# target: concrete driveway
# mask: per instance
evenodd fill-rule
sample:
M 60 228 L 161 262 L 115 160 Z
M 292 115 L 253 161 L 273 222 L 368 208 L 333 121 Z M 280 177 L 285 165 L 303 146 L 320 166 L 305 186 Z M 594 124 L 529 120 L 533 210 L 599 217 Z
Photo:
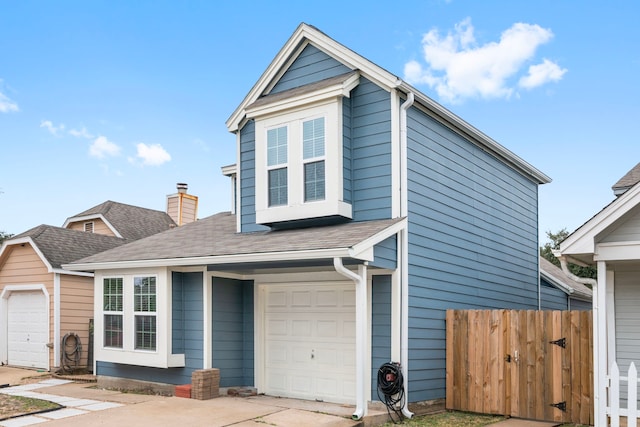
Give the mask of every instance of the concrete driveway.
M 375 424 L 374 419 L 386 419 L 386 411 L 374 411 L 367 423 L 351 421 L 350 417 L 353 411 L 353 406 L 260 396 L 248 397 L 235 397 L 225 396 L 203 401 L 194 399 L 137 394 L 98 389 L 91 383 L 68 382 L 52 379 L 45 373 L 1 366 L 0 371 L 0 385 L 8 384 L 20 386 L 0 389 L 4 393 L 13 393 L 60 402 L 67 408 L 47 413 L 0 421 L 1 427 L 21 427 L 38 424 L 44 427 L 107 426 L 117 427 L 147 425 L 156 427 L 171 426 L 197 427 L 202 426 L 214 427 L 221 426 L 257 427 L 272 426 L 303 426 L 350 427 Z

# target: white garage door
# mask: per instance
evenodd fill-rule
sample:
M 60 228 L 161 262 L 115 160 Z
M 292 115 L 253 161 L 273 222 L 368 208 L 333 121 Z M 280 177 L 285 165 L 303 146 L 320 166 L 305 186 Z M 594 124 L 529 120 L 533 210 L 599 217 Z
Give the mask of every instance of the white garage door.
M 267 285 L 265 295 L 265 394 L 321 401 L 353 404 L 355 400 L 355 293 L 353 284 L 322 283 L 313 285 Z
M 48 325 L 46 301 L 45 295 L 38 291 L 12 292 L 8 299 L 7 311 L 8 319 L 8 365 L 48 369 L 48 350 L 46 346 L 48 337 Z

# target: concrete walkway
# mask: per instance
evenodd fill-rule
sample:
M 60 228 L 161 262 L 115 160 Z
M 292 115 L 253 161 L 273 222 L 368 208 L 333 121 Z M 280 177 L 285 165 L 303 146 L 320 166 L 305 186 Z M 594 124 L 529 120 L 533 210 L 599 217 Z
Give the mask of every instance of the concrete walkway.
M 25 383 L 0 389 L 0 393 L 52 401 L 64 405 L 62 409 L 0 421 L 0 427 L 23 427 L 45 423 L 44 427 L 84 427 L 91 425 L 122 427 L 133 425 L 152 425 L 156 427 L 182 426 L 197 427 L 201 426 L 220 427 L 233 425 L 241 427 L 294 426 L 357 427 L 367 423 L 351 421 L 353 406 L 322 403 L 262 396 L 248 398 L 224 396 L 215 399 L 205 400 L 127 393 L 96 388 L 95 384 L 79 383 L 61 379 L 43 377 L 42 380 L 31 378 Z M 0 367 L 0 385 L 24 381 L 25 370 L 14 371 L 15 368 Z M 26 371 L 28 377 L 34 372 Z M 15 380 L 21 375 L 22 379 Z

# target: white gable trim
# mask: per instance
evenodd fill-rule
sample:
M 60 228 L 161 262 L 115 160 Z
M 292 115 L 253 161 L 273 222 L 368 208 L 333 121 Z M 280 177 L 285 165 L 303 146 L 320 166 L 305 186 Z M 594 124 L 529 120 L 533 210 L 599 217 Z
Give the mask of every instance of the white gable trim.
M 73 223 L 93 220 L 97 219 L 101 219 L 114 234 L 117 237 L 122 238 L 122 236 L 105 217 L 101 214 L 92 214 L 94 215 L 89 215 L 78 217 L 73 217 L 66 220 L 62 227 L 63 228 L 67 228 L 69 224 Z
M 273 84 L 274 80 L 286 70 L 286 65 L 296 58 L 295 53 L 299 53 L 298 46 L 306 40 L 353 70 L 359 70 L 362 75 L 373 80 L 388 90 L 398 85 L 400 80 L 395 76 L 374 64 L 332 39 L 315 28 L 302 23 L 281 49 L 250 91 L 226 122 L 227 127 L 230 132 L 234 132 L 238 130 L 241 122 L 245 119 L 245 108 L 254 102 Z
M 640 186 L 636 185 L 619 197 L 584 224 L 578 229 L 564 240 L 560 245 L 560 254 L 565 255 L 596 254 L 596 237 L 603 231 L 611 226 L 624 215 L 640 203 Z

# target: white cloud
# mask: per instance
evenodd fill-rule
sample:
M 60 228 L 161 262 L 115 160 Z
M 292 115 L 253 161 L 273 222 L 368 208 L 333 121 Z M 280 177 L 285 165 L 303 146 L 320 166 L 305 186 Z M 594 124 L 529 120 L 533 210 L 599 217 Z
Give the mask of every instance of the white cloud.
M 44 128 L 49 131 L 52 135 L 57 136 L 59 132 L 64 131 L 65 127 L 64 123 L 59 125 L 60 126 L 56 126 L 49 120 L 42 120 L 40 126 L 42 128 Z
M 532 89 L 550 82 L 558 82 L 568 70 L 562 68 L 555 63 L 544 58 L 543 63 L 536 65 L 529 66 L 528 74 L 520 79 L 519 86 L 528 89 Z
M 79 137 L 88 139 L 92 139 L 94 136 L 87 131 L 86 127 L 82 127 L 81 129 L 71 129 L 67 132 L 71 135 L 75 137 Z
M 466 98 L 478 97 L 487 99 L 496 98 L 508 98 L 515 92 L 509 80 L 516 77 L 525 63 L 532 60 L 538 47 L 550 41 L 553 36 L 552 32 L 537 25 L 522 23 L 516 23 L 502 33 L 499 41 L 478 45 L 474 35 L 474 28 L 469 17 L 455 25 L 455 29 L 442 37 L 437 29 L 433 29 L 423 36 L 422 43 L 425 66 L 417 61 L 410 61 L 405 64 L 404 74 L 407 81 L 413 84 L 425 84 L 434 89 L 440 97 L 450 102 L 459 102 Z M 529 74 L 536 74 L 535 70 Z
M 17 104 L 8 97 L 2 93 L 0 91 L 0 113 L 16 112 L 20 110 Z
M 154 166 L 158 166 L 163 164 L 171 160 L 171 157 L 167 151 L 159 144 L 154 144 L 148 145 L 144 143 L 139 143 L 136 145 L 137 149 L 137 159 L 141 160 L 142 165 Z M 135 159 L 130 159 L 131 162 L 135 162 Z
M 98 158 L 104 158 L 108 156 L 116 156 L 120 153 L 121 149 L 120 147 L 103 136 L 98 136 L 90 146 L 89 152 L 90 156 Z

